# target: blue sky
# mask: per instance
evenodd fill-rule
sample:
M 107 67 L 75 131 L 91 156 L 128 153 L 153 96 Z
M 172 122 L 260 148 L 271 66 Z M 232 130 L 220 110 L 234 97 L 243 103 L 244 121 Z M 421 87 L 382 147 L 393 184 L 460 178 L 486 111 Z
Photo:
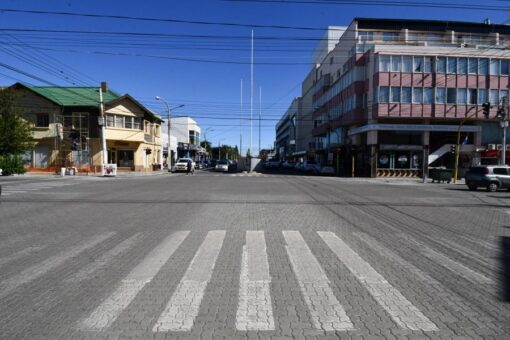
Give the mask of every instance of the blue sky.
M 153 98 L 158 95 L 169 101 L 171 106 L 186 105 L 172 114 L 179 115 L 190 115 L 198 121 L 203 130 L 210 127 L 207 139 L 217 144 L 220 139 L 222 144 L 238 145 L 240 130 L 240 80 L 244 82 L 243 100 L 244 108 L 243 151 L 250 145 L 248 121 L 250 106 L 250 40 L 251 28 L 127 20 L 13 13 L 0 11 L 0 28 L 117 32 L 157 33 L 178 36 L 114 36 L 68 33 L 3 32 L 0 36 L 0 61 L 59 85 L 70 85 L 69 81 L 81 86 L 108 81 L 112 89 L 120 93 L 129 93 L 155 111 L 164 114 L 164 106 Z M 482 22 L 487 17 L 494 23 L 505 23 L 508 19 L 508 11 L 495 11 L 379 6 L 258 3 L 246 3 L 211 0 L 164 1 L 106 0 L 71 1 L 2 0 L 0 8 L 74 12 L 200 21 L 324 28 L 330 25 L 348 25 L 354 17 L 409 18 Z M 274 126 L 294 97 L 300 95 L 300 83 L 310 69 L 311 53 L 316 41 L 298 40 L 294 38 L 320 38 L 324 32 L 317 30 L 297 30 L 266 28 L 255 28 L 255 51 L 253 116 L 259 118 L 259 88 L 262 88 L 262 130 L 261 147 L 266 148 L 273 144 Z M 0 67 L 0 85 L 10 85 L 18 79 L 35 85 L 45 85 L 13 71 Z M 253 151 L 258 151 L 258 119 L 253 124 Z M 506 2 L 493 0 L 483 1 L 483 5 L 505 6 Z M 459 1 L 440 2 L 479 5 L 479 1 Z M 256 38 L 276 36 L 291 40 L 262 40 Z M 213 63 L 178 60 L 164 58 L 174 58 L 215 61 Z M 263 65 L 257 63 L 274 63 Z

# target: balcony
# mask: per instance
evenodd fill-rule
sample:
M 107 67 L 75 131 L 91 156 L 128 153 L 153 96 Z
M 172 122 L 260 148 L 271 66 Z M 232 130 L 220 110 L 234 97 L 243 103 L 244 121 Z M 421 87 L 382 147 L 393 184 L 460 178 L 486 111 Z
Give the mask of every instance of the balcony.
M 106 129 L 106 139 L 111 140 L 131 142 L 139 142 L 141 143 L 145 141 L 144 136 L 144 132 L 140 130 L 120 129 L 108 127 Z
M 145 133 L 144 136 L 144 142 L 147 143 L 154 143 L 155 139 L 155 137 L 153 135 Z

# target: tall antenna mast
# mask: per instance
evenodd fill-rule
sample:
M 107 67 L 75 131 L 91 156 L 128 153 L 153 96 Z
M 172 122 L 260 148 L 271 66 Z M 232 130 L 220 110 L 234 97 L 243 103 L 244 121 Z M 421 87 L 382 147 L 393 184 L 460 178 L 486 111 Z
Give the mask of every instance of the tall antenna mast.
M 253 101 L 253 36 L 254 34 L 252 29 L 251 34 L 251 53 L 250 74 L 250 82 L 251 80 L 250 89 L 250 153 L 253 153 Z
M 258 123 L 259 131 L 259 142 L 258 146 L 259 156 L 260 158 L 261 146 L 261 113 L 262 95 L 262 89 L 263 88 L 259 87 L 259 125 Z
M 242 126 L 243 106 L 243 80 L 241 77 L 240 84 L 240 142 L 239 155 L 242 156 L 242 136 L 243 130 Z

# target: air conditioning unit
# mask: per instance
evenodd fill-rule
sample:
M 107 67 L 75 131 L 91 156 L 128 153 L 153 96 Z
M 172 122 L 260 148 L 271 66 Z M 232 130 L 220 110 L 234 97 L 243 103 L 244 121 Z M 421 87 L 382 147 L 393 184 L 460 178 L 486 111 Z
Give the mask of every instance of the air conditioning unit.
M 510 146 L 508 143 L 506 146 L 506 151 L 510 151 Z
M 502 150 L 502 145 L 501 144 L 497 144 L 497 150 Z
M 488 144 L 488 148 L 486 149 L 491 150 L 496 150 L 496 144 Z

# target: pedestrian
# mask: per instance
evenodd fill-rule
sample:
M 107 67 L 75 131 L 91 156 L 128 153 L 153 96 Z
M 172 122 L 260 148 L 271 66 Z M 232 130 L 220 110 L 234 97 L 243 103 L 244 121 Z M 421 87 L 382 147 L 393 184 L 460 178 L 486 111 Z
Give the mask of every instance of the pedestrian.
M 191 174 L 193 174 L 193 165 L 191 160 L 189 159 L 188 158 L 187 165 L 187 171 L 186 175 L 189 175 L 191 171 Z

